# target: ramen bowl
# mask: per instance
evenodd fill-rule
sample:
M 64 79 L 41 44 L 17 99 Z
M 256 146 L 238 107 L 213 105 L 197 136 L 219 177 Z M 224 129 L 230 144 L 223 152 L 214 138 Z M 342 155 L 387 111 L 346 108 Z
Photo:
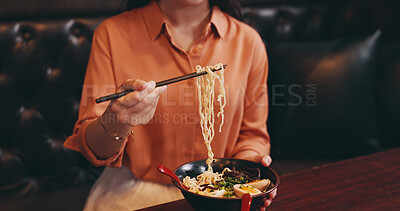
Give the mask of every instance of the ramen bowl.
M 251 210 L 256 210 L 267 198 L 269 193 L 278 187 L 280 180 L 278 174 L 273 169 L 264 166 L 259 163 L 238 159 L 215 158 L 212 165 L 213 171 L 221 173 L 225 167 L 232 169 L 234 168 L 241 169 L 246 167 L 251 168 L 260 168 L 261 179 L 269 179 L 272 183 L 265 192 L 252 196 Z M 179 185 L 176 181 L 172 180 L 175 186 L 180 189 L 184 197 L 193 208 L 198 211 L 223 211 L 221 210 L 237 211 L 241 211 L 241 198 L 223 198 L 200 195 L 186 190 Z M 207 170 L 206 160 L 201 160 L 197 161 L 191 162 L 182 165 L 175 169 L 174 172 L 181 181 L 187 176 L 194 178 Z

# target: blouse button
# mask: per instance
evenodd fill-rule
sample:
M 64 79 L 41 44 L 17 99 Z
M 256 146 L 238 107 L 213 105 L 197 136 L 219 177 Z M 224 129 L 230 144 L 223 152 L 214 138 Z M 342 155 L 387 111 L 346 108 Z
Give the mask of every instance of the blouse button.
M 191 52 L 195 55 L 199 55 L 200 54 L 200 50 L 197 48 L 196 48 Z

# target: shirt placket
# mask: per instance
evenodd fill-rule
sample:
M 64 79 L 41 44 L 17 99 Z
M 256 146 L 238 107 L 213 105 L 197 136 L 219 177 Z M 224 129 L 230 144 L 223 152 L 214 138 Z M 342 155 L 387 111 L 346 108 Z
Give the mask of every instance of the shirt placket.
M 204 140 L 199 122 L 198 109 L 198 103 L 196 83 L 195 79 L 189 79 L 184 82 L 186 86 L 193 89 L 194 102 L 193 105 L 195 106 L 186 107 L 182 112 L 187 116 L 185 122 L 191 126 L 190 129 L 192 130 L 191 137 L 187 137 L 189 145 L 186 145 L 182 151 L 182 155 L 185 159 L 192 160 L 197 159 L 200 157 L 205 158 L 201 156 L 204 153 L 199 153 L 198 154 L 199 150 L 203 152 L 201 149 L 205 148 L 204 144 Z M 191 73 L 196 71 L 195 67 L 198 65 L 210 65 L 208 64 L 202 64 L 201 58 L 204 48 L 206 42 L 208 37 L 211 33 L 211 25 L 209 25 L 206 32 L 202 36 L 202 37 L 193 44 L 187 52 L 181 48 L 174 42 L 166 27 L 166 35 L 174 49 L 189 62 L 189 66 L 192 68 Z M 185 70 L 184 74 L 190 73 Z

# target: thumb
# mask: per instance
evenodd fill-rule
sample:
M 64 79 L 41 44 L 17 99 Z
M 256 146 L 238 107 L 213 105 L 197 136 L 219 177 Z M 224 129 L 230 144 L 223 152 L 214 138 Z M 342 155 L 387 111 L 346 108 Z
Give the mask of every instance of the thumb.
M 156 92 L 158 96 L 165 92 L 167 90 L 167 86 L 166 85 L 161 87 L 156 88 Z
M 247 157 L 246 160 L 252 161 L 258 163 L 260 163 L 264 166 L 269 166 L 272 162 L 272 158 L 268 155 L 255 155 L 253 156 Z
M 272 159 L 268 154 L 267 156 L 263 156 L 262 161 L 261 159 L 261 164 L 264 166 L 268 166 L 272 163 Z
M 142 91 L 149 88 L 152 89 L 154 89 L 155 85 L 155 82 L 154 81 L 150 81 L 148 82 L 138 79 L 134 80 L 130 79 L 126 79 L 121 85 L 119 89 L 120 91 L 129 90 Z

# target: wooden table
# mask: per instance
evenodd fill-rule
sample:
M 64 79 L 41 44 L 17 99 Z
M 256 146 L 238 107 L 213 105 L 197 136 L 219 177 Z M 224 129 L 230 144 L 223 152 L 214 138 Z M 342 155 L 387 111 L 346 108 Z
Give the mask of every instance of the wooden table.
M 281 176 L 281 183 L 278 189 L 278 194 L 271 206 L 268 210 L 342 210 L 400 210 L 400 148 L 394 149 L 369 155 L 347 160 L 325 165 Z M 193 210 L 185 200 L 176 201 L 144 209 L 142 211 L 171 210 Z

